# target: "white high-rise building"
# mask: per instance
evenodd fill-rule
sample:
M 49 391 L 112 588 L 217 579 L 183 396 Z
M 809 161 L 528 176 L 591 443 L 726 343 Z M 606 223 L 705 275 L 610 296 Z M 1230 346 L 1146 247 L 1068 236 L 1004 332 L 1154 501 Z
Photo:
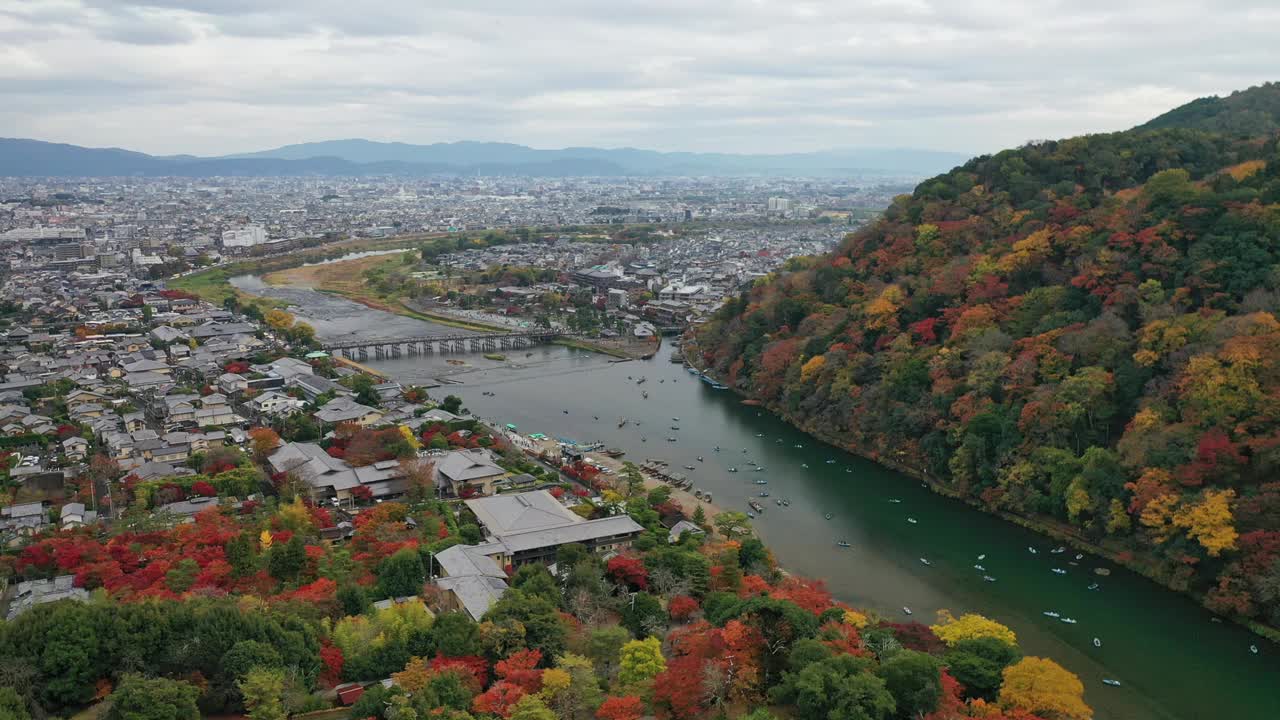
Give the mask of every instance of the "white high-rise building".
M 768 212 L 786 213 L 790 211 L 790 201 L 788 198 L 776 197 L 769 197 L 767 203 L 767 208 Z
M 237 229 L 223 231 L 221 238 L 223 247 L 250 247 L 263 244 L 268 240 L 264 226 L 258 225 L 248 225 Z

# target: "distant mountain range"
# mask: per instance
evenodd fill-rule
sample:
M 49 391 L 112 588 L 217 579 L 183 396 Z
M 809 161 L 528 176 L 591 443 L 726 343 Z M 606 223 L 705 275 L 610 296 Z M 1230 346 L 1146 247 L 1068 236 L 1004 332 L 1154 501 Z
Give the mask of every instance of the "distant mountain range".
M 220 157 L 156 156 L 115 148 L 91 148 L 33 140 L 0 138 L 0 176 L 173 176 L 196 177 L 223 176 L 264 176 L 475 175 L 498 176 L 676 176 L 709 175 L 829 176 L 874 175 L 923 176 L 943 172 L 969 159 L 965 154 L 915 149 L 849 150 L 778 155 L 664 152 L 627 148 L 610 149 L 581 147 L 547 150 L 506 143 L 462 142 L 419 145 L 352 139 L 290 145 L 256 153 Z

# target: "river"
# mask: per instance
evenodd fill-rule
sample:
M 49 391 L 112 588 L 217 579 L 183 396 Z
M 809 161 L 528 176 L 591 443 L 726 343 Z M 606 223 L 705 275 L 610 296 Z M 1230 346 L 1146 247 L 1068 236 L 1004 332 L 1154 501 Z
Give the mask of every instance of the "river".
M 713 492 L 717 506 L 746 510 L 745 501 L 763 489 L 771 493 L 755 526 L 782 565 L 795 574 L 824 579 L 836 597 L 895 621 L 906 621 L 903 606 L 913 609 L 912 620 L 933 623 L 937 609 L 982 613 L 1013 628 L 1025 653 L 1053 658 L 1080 676 L 1097 719 L 1274 720 L 1280 717 L 1280 649 L 1231 624 L 1210 622 L 1210 614 L 1192 601 L 1125 570 L 1087 556 L 1076 562 L 1074 549 L 1055 555 L 1053 541 L 931 492 L 912 479 L 819 442 L 726 391 L 714 391 L 659 353 L 655 360 L 613 363 L 603 356 L 556 346 L 509 352 L 505 364 L 475 355 L 450 356 L 468 364 L 451 366 L 439 357 L 408 357 L 367 363 L 407 384 L 446 381 L 434 394 L 456 393 L 475 414 L 531 432 L 604 443 L 626 450 L 630 459 L 665 458 L 676 468 L 692 464 L 695 485 Z M 432 334 L 450 329 L 365 308 L 333 296 L 297 288 L 270 288 L 266 293 L 298 303 L 297 314 L 315 326 L 320 338 Z M 1079 622 L 1067 625 L 1042 614 L 1049 609 Z M 262 292 L 254 278 L 236 283 L 250 292 Z M 1117 678 L 1124 687 L 1105 687 L 1102 678 Z M 1099 566 L 1113 571 L 1105 578 L 1092 573 Z M 791 507 L 777 507 L 777 498 L 789 498 Z M 835 540 L 847 540 L 851 548 L 837 548 Z M 748 460 L 766 468 L 754 473 Z

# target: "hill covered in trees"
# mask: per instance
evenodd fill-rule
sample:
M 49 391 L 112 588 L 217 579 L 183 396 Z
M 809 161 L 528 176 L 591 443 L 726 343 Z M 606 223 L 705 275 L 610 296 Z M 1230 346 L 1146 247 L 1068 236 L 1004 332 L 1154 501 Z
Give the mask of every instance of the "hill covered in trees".
M 1089 541 L 1168 585 L 1200 595 L 1214 611 L 1280 626 L 1280 422 L 1280 154 L 1277 150 L 1280 85 L 1270 84 L 1221 99 L 1198 100 L 1135 130 L 1039 143 L 979 158 L 919 185 L 912 195 L 897 198 L 879 222 L 849 237 L 835 253 L 768 280 L 727 304 L 696 336 L 702 362 L 719 377 L 820 436 L 933 481 L 938 489 Z

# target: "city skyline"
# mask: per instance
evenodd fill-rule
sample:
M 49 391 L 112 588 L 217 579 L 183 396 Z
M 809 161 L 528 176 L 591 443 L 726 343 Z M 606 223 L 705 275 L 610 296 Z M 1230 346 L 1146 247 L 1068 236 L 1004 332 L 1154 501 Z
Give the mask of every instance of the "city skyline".
M 10 100 L 0 112 L 4 135 L 152 153 L 235 154 L 293 143 L 356 137 L 423 144 L 464 140 L 509 142 L 544 148 L 584 145 L 679 151 L 784 153 L 849 148 L 909 147 L 980 154 L 1040 138 L 1125 129 L 1183 101 L 1260 83 L 1277 58 L 1267 33 L 1280 15 L 1265 3 L 1239 2 L 1225 8 L 1192 1 L 1175 5 L 1078 3 L 1067 9 L 1054 2 L 969 4 L 961 11 L 925 1 L 714 5 L 667 2 L 602 6 L 574 1 L 539 5 L 536 14 L 520 4 L 500 2 L 460 10 L 391 2 L 353 14 L 337 3 L 204 3 L 193 0 L 151 0 L 144 2 L 34 2 L 0 10 L 0 86 Z

